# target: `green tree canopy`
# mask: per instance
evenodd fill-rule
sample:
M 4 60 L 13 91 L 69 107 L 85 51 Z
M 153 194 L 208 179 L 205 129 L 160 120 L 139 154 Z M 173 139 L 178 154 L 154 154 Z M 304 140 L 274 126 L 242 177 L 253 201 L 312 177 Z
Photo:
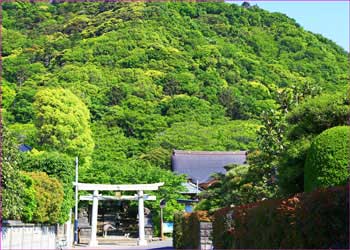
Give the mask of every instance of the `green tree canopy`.
M 294 140 L 300 138 L 316 135 L 329 128 L 339 125 L 347 124 L 350 111 L 350 103 L 345 91 L 334 94 L 324 94 L 313 98 L 309 98 L 304 102 L 296 107 L 287 117 L 287 120 L 292 126 L 289 131 L 289 138 Z
M 38 143 L 40 147 L 49 150 L 55 150 L 66 153 L 72 156 L 78 156 L 81 158 L 89 157 L 91 155 L 94 145 L 92 138 L 89 122 L 90 116 L 89 111 L 81 100 L 72 93 L 71 91 L 60 88 L 48 88 L 40 90 L 36 95 L 34 104 L 35 112 L 35 124 L 38 130 Z

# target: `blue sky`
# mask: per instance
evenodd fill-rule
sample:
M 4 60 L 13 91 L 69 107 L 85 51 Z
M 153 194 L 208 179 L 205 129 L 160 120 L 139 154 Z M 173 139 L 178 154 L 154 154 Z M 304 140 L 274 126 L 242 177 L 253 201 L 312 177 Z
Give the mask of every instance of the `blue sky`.
M 326 37 L 332 40 L 349 52 L 349 0 L 337 1 L 288 1 L 247 1 L 253 5 L 257 4 L 261 8 L 265 9 L 272 12 L 280 12 L 285 14 L 294 19 L 305 29 L 315 33 L 321 34 Z M 240 5 L 243 1 L 227 1 L 229 2 L 233 2 Z

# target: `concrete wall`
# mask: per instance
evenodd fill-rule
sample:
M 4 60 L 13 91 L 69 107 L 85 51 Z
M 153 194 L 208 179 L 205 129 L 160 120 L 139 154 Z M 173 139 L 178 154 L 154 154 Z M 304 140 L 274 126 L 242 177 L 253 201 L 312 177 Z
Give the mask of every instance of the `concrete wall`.
M 55 226 L 43 226 L 31 224 L 25 224 L 20 222 L 12 221 L 10 222 L 4 222 L 1 231 L 1 249 L 56 249 L 56 230 Z
M 70 212 L 69 219 L 65 224 L 61 225 L 50 225 L 52 226 L 45 225 L 24 223 L 20 221 L 7 220 L 3 221 L 1 230 L 1 234 L 0 249 L 48 249 L 71 248 L 73 243 L 73 226 L 71 222 L 72 216 Z

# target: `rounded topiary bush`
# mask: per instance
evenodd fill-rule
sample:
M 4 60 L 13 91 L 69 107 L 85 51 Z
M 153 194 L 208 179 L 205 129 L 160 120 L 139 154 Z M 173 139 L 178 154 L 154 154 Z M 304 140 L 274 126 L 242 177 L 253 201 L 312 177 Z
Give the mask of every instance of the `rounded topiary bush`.
M 305 191 L 311 191 L 319 187 L 327 187 L 331 186 L 342 185 L 346 183 L 349 177 L 350 153 L 350 126 L 337 126 L 324 131 L 314 139 L 309 150 L 305 164 L 304 171 L 304 187 Z

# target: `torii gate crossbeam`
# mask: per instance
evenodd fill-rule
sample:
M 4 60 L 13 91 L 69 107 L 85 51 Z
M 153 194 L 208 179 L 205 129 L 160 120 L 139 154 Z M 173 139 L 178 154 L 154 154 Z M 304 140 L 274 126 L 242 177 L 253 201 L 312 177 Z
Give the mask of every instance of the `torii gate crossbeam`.
M 147 241 L 145 240 L 144 221 L 144 200 L 155 200 L 155 196 L 144 195 L 143 191 L 147 190 L 148 191 L 154 190 L 158 190 L 160 186 L 164 186 L 164 183 L 144 184 L 125 184 L 121 185 L 105 184 L 98 184 L 78 183 L 74 182 L 73 185 L 77 186 L 78 190 L 93 191 L 93 196 L 81 196 L 85 200 L 93 200 L 92 213 L 92 223 L 91 238 L 89 244 L 91 246 L 97 246 L 98 244 L 96 237 L 97 231 L 98 204 L 98 200 L 115 199 L 119 199 L 113 197 L 107 196 L 103 196 L 99 195 L 99 191 L 137 191 L 137 195 L 133 196 L 124 196 L 124 198 L 131 200 L 138 200 L 139 231 L 139 236 L 138 245 L 142 246 L 147 245 Z

